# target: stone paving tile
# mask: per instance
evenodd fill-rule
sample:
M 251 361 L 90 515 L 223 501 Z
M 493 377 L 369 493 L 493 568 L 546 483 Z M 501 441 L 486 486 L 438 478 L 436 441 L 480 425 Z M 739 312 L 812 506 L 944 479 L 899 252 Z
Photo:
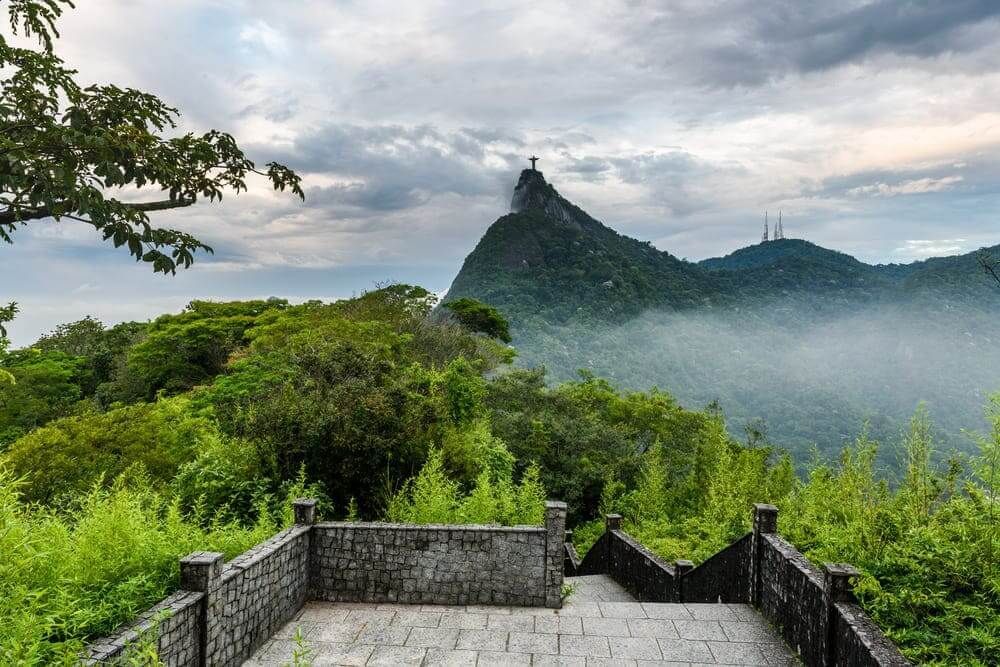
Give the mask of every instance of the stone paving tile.
M 298 620 L 294 620 L 287 623 L 274 634 L 272 638 L 291 638 L 295 636 L 296 630 L 301 630 L 302 637 L 308 637 L 310 633 L 315 631 L 317 624 L 313 622 L 303 622 Z
M 714 603 L 686 603 L 685 606 L 691 614 L 694 619 L 701 620 L 718 620 L 735 621 L 739 620 L 732 609 L 725 605 Z
M 652 661 L 641 660 L 637 661 L 637 667 L 692 667 L 692 664 L 687 662 L 681 662 L 661 660 Z
M 614 636 L 627 637 L 631 635 L 625 618 L 583 618 L 583 631 L 585 635 L 595 635 L 607 637 Z
M 793 657 L 787 647 L 784 643 L 771 642 L 769 643 L 756 644 L 765 657 L 768 665 L 775 665 L 785 667 L 792 665 L 801 665 L 801 661 L 797 657 Z
M 759 614 L 754 610 L 752 606 L 748 604 L 732 603 L 728 603 L 726 606 L 732 610 L 736 616 L 736 620 L 745 622 L 759 619 Z
M 399 626 L 393 625 L 385 626 L 377 625 L 366 625 L 361 631 L 357 639 L 357 643 L 373 645 L 396 645 L 401 646 L 405 644 L 411 629 L 409 626 Z
M 598 602 L 594 602 L 582 601 L 575 599 L 575 593 L 564 603 L 562 613 L 575 616 L 584 617 L 601 617 L 602 615 Z
M 767 661 L 763 653 L 756 645 L 749 643 L 725 642 L 713 642 L 709 641 L 708 645 L 716 661 L 721 664 L 756 665 L 766 665 Z
M 442 614 L 438 612 L 427 612 L 411 611 L 407 612 L 397 612 L 392 622 L 396 625 L 402 625 L 414 627 L 438 627 Z
M 586 658 L 577 656 L 553 655 L 539 655 L 537 654 L 532 656 L 532 665 L 544 667 L 585 667 L 587 663 Z
M 507 650 L 511 652 L 538 654 L 549 654 L 554 655 L 559 653 L 558 640 L 558 635 L 515 632 L 511 632 L 508 639 Z
M 368 665 L 374 666 L 421 665 L 426 653 L 426 649 L 413 647 L 380 646 L 374 650 L 369 660 Z
M 647 615 L 641 603 L 633 602 L 603 602 L 599 605 L 603 616 L 609 618 L 647 618 Z
M 695 640 L 707 640 L 726 641 L 727 637 L 718 621 L 688 620 L 675 620 L 673 622 L 681 638 Z
M 650 659 L 648 660 L 660 659 L 662 655 L 656 639 L 648 637 L 612 637 L 608 639 L 612 658 L 637 659 Z
M 427 650 L 423 665 L 427 667 L 463 667 L 469 665 L 475 665 L 478 657 L 476 651 L 466 650 L 455 650 L 433 649 Z
M 395 616 L 396 612 L 388 610 L 379 610 L 374 607 L 369 609 L 354 609 L 349 611 L 345 620 L 349 622 L 353 621 L 358 622 L 362 622 L 373 625 L 389 625 Z
M 530 616 L 501 615 L 489 614 L 487 624 L 487 629 L 526 632 L 532 632 L 534 628 L 534 617 Z
M 454 649 L 456 646 L 460 630 L 456 629 L 440 628 L 414 627 L 410 632 L 409 636 L 406 641 L 406 646 L 429 648 Z
M 560 655 L 578 656 L 587 657 L 611 657 L 608 638 L 603 636 L 571 635 L 559 635 L 559 649 Z
M 567 616 L 562 615 L 550 617 L 535 617 L 535 632 L 549 634 L 583 634 L 582 618 L 575 616 Z
M 310 650 L 309 660 L 315 667 L 330 665 L 365 666 L 376 646 L 350 643 L 317 643 L 309 646 Z
M 733 622 L 721 621 L 721 625 L 728 640 L 734 642 L 772 642 L 778 637 L 777 633 L 762 621 L 752 622 Z
M 419 611 L 426 612 L 439 612 L 443 613 L 454 612 L 462 612 L 466 611 L 466 605 L 420 605 Z
M 469 613 L 474 613 L 487 615 L 490 614 L 511 614 L 513 608 L 509 607 L 504 607 L 484 605 L 467 605 L 464 610 Z
M 478 655 L 478 660 L 476 665 L 481 666 L 490 665 L 503 666 L 532 665 L 532 658 L 531 654 L 502 652 L 480 651 Z
M 504 651 L 506 648 L 508 633 L 505 631 L 483 630 L 460 630 L 457 643 L 457 649 L 493 651 Z
M 642 603 L 643 610 L 648 618 L 677 620 L 689 619 L 693 618 L 685 605 L 678 603 Z
M 627 619 L 627 623 L 631 636 L 638 637 L 679 638 L 679 634 L 671 621 L 663 619 Z
M 345 620 L 350 610 L 346 608 L 336 607 L 329 603 L 309 603 L 297 616 L 295 620 L 302 622 L 311 622 L 320 621 L 324 622 L 339 621 Z
M 487 615 L 461 612 L 449 612 L 442 614 L 440 621 L 439 627 L 446 628 L 469 629 L 485 629 L 487 621 Z
M 714 662 L 714 657 L 707 645 L 704 641 L 699 641 L 680 639 L 657 639 L 658 643 L 663 656 L 664 660 L 684 661 Z
M 562 610 L 543 607 L 521 607 L 512 609 L 512 614 L 517 615 L 524 615 L 538 617 L 543 617 L 557 615 L 561 613 Z
M 588 658 L 586 663 L 588 667 L 637 667 L 637 660 L 618 658 Z
M 310 636 L 311 641 L 336 643 L 347 642 L 354 642 L 357 638 L 364 626 L 364 623 L 355 621 L 337 621 L 339 622 L 320 623 Z

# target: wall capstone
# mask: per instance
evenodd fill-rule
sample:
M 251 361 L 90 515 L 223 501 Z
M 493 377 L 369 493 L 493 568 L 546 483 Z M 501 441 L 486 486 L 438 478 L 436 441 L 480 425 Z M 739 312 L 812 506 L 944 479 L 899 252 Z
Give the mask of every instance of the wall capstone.
M 306 499 L 300 498 L 293 501 L 294 521 L 296 525 L 311 525 L 315 523 L 316 517 L 316 507 L 317 501 L 313 499 Z

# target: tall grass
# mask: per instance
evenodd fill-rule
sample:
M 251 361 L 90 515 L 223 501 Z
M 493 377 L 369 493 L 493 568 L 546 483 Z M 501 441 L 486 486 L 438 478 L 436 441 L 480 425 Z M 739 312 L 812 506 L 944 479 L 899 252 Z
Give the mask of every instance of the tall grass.
M 179 582 L 178 559 L 194 550 L 220 551 L 230 558 L 277 532 L 279 521 L 263 502 L 253 526 L 214 522 L 204 524 L 199 517 L 185 517 L 177 504 L 156 493 L 141 473 L 120 479 L 106 489 L 99 486 L 56 509 L 22 503 L 17 483 L 8 472 L 0 472 L 0 664 L 74 664 L 87 639 L 107 634 L 175 589 Z

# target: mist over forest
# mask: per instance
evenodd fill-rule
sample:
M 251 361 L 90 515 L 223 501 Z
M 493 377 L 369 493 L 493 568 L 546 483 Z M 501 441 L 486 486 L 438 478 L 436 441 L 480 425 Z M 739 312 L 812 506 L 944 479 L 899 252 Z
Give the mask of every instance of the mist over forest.
M 899 469 L 897 441 L 917 406 L 923 401 L 933 418 L 941 450 L 973 451 L 974 441 L 964 430 L 982 430 L 986 424 L 982 412 L 989 393 L 1000 388 L 1000 352 L 987 311 L 960 306 L 933 312 L 912 304 L 883 304 L 876 308 L 830 307 L 804 315 L 800 308 L 774 303 L 753 306 L 682 311 L 649 310 L 625 324 L 554 326 L 517 340 L 520 365 L 546 365 L 551 381 L 572 379 L 582 367 L 627 389 L 644 390 L 656 386 L 676 396 L 685 406 L 698 409 L 717 401 L 733 434 L 743 435 L 747 423 L 764 430 L 769 441 L 792 452 L 800 466 L 808 462 L 813 445 L 826 457 L 833 456 L 867 424 L 871 436 L 884 443 L 879 459 L 890 468 Z

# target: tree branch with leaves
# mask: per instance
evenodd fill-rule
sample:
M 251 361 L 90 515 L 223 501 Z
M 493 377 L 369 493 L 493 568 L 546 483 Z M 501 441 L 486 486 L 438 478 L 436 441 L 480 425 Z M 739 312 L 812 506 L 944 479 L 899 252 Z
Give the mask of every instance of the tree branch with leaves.
M 211 248 L 186 232 L 153 226 L 148 213 L 190 206 L 202 199 L 220 201 L 225 191 L 238 193 L 247 189 L 246 179 L 254 173 L 268 178 L 276 191 L 289 190 L 303 199 L 299 176 L 283 165 L 271 161 L 260 169 L 243 152 L 231 135 L 216 130 L 166 138 L 164 133 L 174 129 L 180 112 L 150 93 L 109 85 L 82 86 L 75 81 L 76 73 L 54 53 L 53 42 L 59 35 L 55 25 L 65 9 L 75 7 L 70 0 L 6 0 L 12 33 L 37 40 L 38 49 L 15 48 L 0 35 L 0 70 L 7 77 L 0 81 L 0 239 L 13 244 L 15 231 L 42 219 L 69 220 L 91 225 L 116 247 L 125 246 L 136 260 L 150 262 L 154 271 L 166 274 L 191 265 L 196 251 L 212 252 Z M 114 193 L 126 188 L 159 188 L 163 196 L 156 201 L 139 203 L 120 200 Z

